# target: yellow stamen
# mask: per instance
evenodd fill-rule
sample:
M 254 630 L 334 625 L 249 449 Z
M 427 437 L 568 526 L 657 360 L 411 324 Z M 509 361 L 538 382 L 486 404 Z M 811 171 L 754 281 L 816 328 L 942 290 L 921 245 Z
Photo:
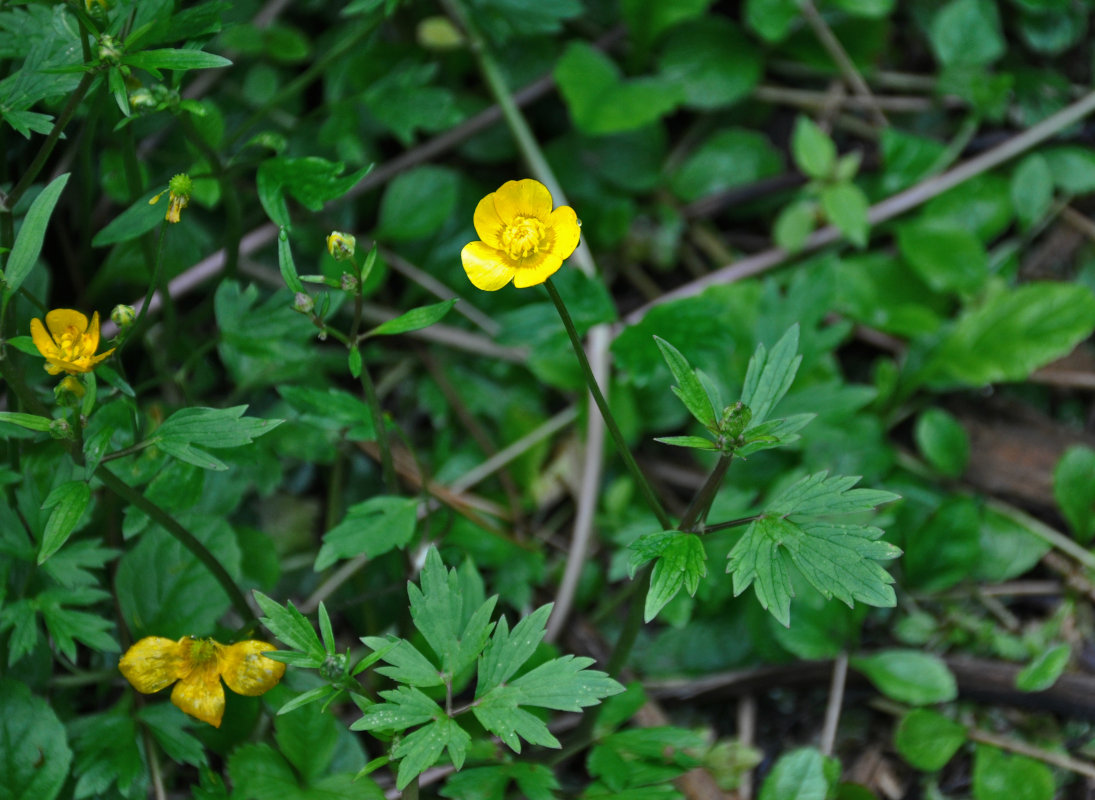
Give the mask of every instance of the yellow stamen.
M 505 250 L 511 258 L 518 260 L 526 258 L 537 253 L 544 240 L 546 231 L 544 224 L 538 218 L 517 216 L 510 224 L 505 226 L 501 236 L 501 240 Z

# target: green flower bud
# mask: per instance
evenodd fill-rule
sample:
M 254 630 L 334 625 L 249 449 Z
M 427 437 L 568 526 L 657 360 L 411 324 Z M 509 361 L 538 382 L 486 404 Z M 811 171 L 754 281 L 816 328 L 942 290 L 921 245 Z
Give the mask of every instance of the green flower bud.
M 60 440 L 63 439 L 74 439 L 74 433 L 68 421 L 63 419 L 53 419 L 49 426 L 49 432 L 52 438 Z
M 722 415 L 719 425 L 720 432 L 727 440 L 734 441 L 738 440 L 751 421 L 752 413 L 748 406 L 739 401 L 733 405 L 725 408 Z
M 136 313 L 134 307 L 127 305 L 119 304 L 111 311 L 110 318 L 119 329 L 123 329 L 132 324 L 136 318 Z
M 294 311 L 304 314 L 310 314 L 314 308 L 315 304 L 314 299 L 309 295 L 303 292 L 299 292 L 295 294 L 292 307 Z
M 344 676 L 347 668 L 347 655 L 335 653 L 327 656 L 324 661 L 319 670 L 320 674 L 325 680 L 332 681 L 338 680 Z
M 340 287 L 343 291 L 350 292 L 355 292 L 358 287 L 358 279 L 349 273 L 342 273 L 340 280 Z
M 101 62 L 110 66 L 115 66 L 119 64 L 124 52 L 122 44 L 109 34 L 103 34 L 99 40 L 98 47 L 98 57 Z

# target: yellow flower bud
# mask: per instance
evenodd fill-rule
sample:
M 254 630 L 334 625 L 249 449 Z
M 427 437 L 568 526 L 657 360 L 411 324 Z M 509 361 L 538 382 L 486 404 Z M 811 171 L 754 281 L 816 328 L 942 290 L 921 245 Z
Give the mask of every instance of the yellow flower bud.
M 354 236 L 350 234 L 336 231 L 332 231 L 326 239 L 328 252 L 338 261 L 343 261 L 351 259 L 355 254 L 356 240 Z

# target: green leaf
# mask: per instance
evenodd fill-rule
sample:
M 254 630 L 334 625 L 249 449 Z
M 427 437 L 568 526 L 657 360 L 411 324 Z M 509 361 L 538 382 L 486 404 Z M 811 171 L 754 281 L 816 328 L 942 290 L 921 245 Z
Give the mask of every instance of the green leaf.
M 851 488 L 861 479 L 856 476 L 830 476 L 824 471 L 802 478 L 779 492 L 766 503 L 765 512 L 769 514 L 805 516 L 838 515 L 870 510 L 878 505 L 900 499 L 899 495 L 882 490 L 860 489 Z
M 329 684 L 316 687 L 300 694 L 283 704 L 277 711 L 278 716 L 288 713 L 316 701 L 323 700 L 336 693 L 339 689 Z
M 835 145 L 829 135 L 808 117 L 799 115 L 792 134 L 791 149 L 796 166 L 808 177 L 818 179 L 828 178 L 835 168 L 837 153 Z
M 157 526 L 145 530 L 119 561 L 115 579 L 118 602 L 134 636 L 155 635 L 177 638 L 185 635 L 210 631 L 230 605 L 229 598 L 205 565 L 173 537 Z M 239 577 L 241 553 L 234 532 L 224 519 L 183 515 L 180 520 L 225 567 L 232 577 Z
M 991 295 L 980 304 L 966 310 L 935 348 L 914 378 L 936 388 L 959 385 L 980 386 L 996 382 L 1025 380 L 1034 370 L 1068 353 L 1095 330 L 1095 296 L 1089 288 L 1080 285 L 1043 282 L 1026 284 L 1015 289 Z
M 676 27 L 666 37 L 658 63 L 659 75 L 678 89 L 684 105 L 697 109 L 713 109 L 732 105 L 748 97 L 761 78 L 763 63 L 759 52 L 737 26 L 723 16 L 710 16 Z
M 392 757 L 400 759 L 396 783 L 397 789 L 402 790 L 420 774 L 439 760 L 443 750 L 447 749 L 457 771 L 462 767 L 471 738 L 455 721 L 447 717 L 442 717 L 403 738 L 392 751 Z
M 980 542 L 982 519 L 977 502 L 966 496 L 956 495 L 944 501 L 930 518 L 918 526 L 906 537 L 903 563 L 906 579 L 910 587 L 929 592 L 945 590 L 970 577 L 982 557 Z
M 620 12 L 627 26 L 632 40 L 641 48 L 646 48 L 658 38 L 661 33 L 683 22 L 701 16 L 713 0 L 678 0 L 672 3 L 665 3 L 658 0 L 620 0 Z
M 206 753 L 204 745 L 186 729 L 192 724 L 186 716 L 178 714 L 169 704 L 160 703 L 153 705 L 149 705 L 137 712 L 137 716 L 148 728 L 168 756 L 177 762 L 203 768 L 206 763 Z
M 479 659 L 476 696 L 480 697 L 510 679 L 533 654 L 543 639 L 552 608 L 552 603 L 542 606 L 519 622 L 510 633 L 506 617 L 501 617 L 490 640 Z
M 352 377 L 356 379 L 360 378 L 363 367 L 363 359 L 360 347 L 355 347 L 350 350 L 348 357 L 347 366 Z M 370 424 L 372 424 L 374 433 L 370 438 L 375 438 L 375 424 L 370 418 Z
M 1043 691 L 1053 686 L 1064 671 L 1068 664 L 1071 656 L 1071 649 L 1068 644 L 1062 643 L 1039 653 L 1035 659 L 1017 674 L 1015 683 L 1017 688 L 1026 692 L 1036 692 Z
M 1088 544 L 1095 535 L 1095 449 L 1082 445 L 1073 445 L 1063 454 L 1053 473 L 1053 491 L 1056 502 L 1078 541 Z
M 182 409 L 174 413 L 156 430 L 152 439 L 161 450 L 183 461 L 206 469 L 223 470 L 228 468 L 220 460 L 198 449 L 194 445 L 216 448 L 228 448 L 242 446 L 271 431 L 285 420 L 242 417 L 248 406 L 241 405 L 225 409 L 194 407 Z
M 878 540 L 883 532 L 876 528 L 855 525 L 799 524 L 784 519 L 765 516 L 749 525 L 744 536 L 729 554 L 727 571 L 734 574 L 734 592 L 737 596 L 752 584 L 761 606 L 770 611 L 784 626 L 789 625 L 791 586 L 790 568 L 792 564 L 826 598 L 836 597 L 849 606 L 856 600 L 878 607 L 892 607 L 897 602 L 892 588 L 893 578 L 878 562 L 893 559 L 901 553 L 896 547 Z
M 39 194 L 29 208 L 5 263 L 3 278 L 8 294 L 17 292 L 37 261 L 40 254 L 51 215 L 68 180 L 70 173 L 64 173 L 49 183 Z
M 339 560 L 363 555 L 368 558 L 374 558 L 393 549 L 405 547 L 414 536 L 419 501 L 416 497 L 410 499 L 394 496 L 377 496 L 351 507 L 342 521 L 324 535 L 322 545 L 317 555 L 314 568 L 317 572 L 327 568 Z
M 278 244 L 278 253 L 279 269 L 283 280 L 288 288 L 295 293 L 301 293 L 305 291 L 296 269 L 290 246 L 287 228 L 283 226 L 279 229 Z
M 1012 174 L 1010 190 L 1012 202 L 1023 230 L 1028 230 L 1046 215 L 1053 203 L 1054 179 L 1047 160 L 1041 154 L 1035 153 L 1023 158 Z
M 748 366 L 742 392 L 742 401 L 752 412 L 750 424 L 746 433 L 767 420 L 769 414 L 790 388 L 802 360 L 798 353 L 799 327 L 797 323 L 790 327 L 769 353 L 763 343 L 758 344 Z
M 5 709 L 0 716 L 0 774 L 4 775 L 5 796 L 17 800 L 54 800 L 64 785 L 72 758 L 64 727 L 45 700 L 33 695 L 23 682 L 0 677 L 0 708 Z
M 915 709 L 905 714 L 896 728 L 894 742 L 896 749 L 909 764 L 922 771 L 934 772 L 943 768 L 967 740 L 966 728 L 934 711 L 923 709 Z
M 706 560 L 706 553 L 699 537 L 693 534 L 678 533 L 668 540 L 652 572 L 644 612 L 644 622 L 650 622 L 664 606 L 675 597 L 683 586 L 690 596 L 694 596 L 700 581 L 707 573 Z
M 359 169 L 343 177 L 339 177 L 344 168 L 344 164 L 317 157 L 291 158 L 278 156 L 263 162 L 258 169 L 256 183 L 260 202 L 270 218 L 277 226 L 289 226 L 290 222 L 285 200 L 285 193 L 289 194 L 309 210 L 315 212 L 321 211 L 325 203 L 342 197 L 371 170 L 371 165 Z
M 1043 538 L 1032 531 L 1027 521 L 1022 518 L 1005 515 L 994 508 L 984 508 L 981 515 L 980 532 L 980 553 L 972 576 L 975 580 L 988 583 L 1001 583 L 1021 576 L 1035 566 L 1050 549 L 1050 545 Z
M 677 382 L 672 388 L 673 393 L 678 397 L 696 420 L 713 432 L 717 427 L 716 410 L 712 406 L 710 398 L 687 359 L 672 344 L 655 335 L 654 339 Z
M 780 757 L 765 780 L 759 795 L 759 800 L 787 800 L 791 798 L 798 800 L 825 800 L 829 791 L 829 782 L 826 778 L 823 755 L 813 747 L 789 751 Z
M 411 727 L 445 717 L 445 712 L 438 704 L 415 687 L 401 686 L 394 690 L 386 690 L 378 693 L 385 702 L 375 704 L 366 709 L 363 717 L 350 726 L 352 730 L 387 731 L 401 731 Z
M 283 606 L 261 592 L 254 590 L 253 595 L 264 616 L 258 620 L 280 640 L 295 650 L 305 654 L 319 663 L 325 658 L 326 652 L 312 625 L 293 605 L 291 601 Z
M 1089 148 L 1072 145 L 1064 145 L 1046 149 L 1038 154 L 1045 160 L 1057 188 L 1064 192 L 1074 195 L 1083 195 L 1095 191 L 1095 154 Z
M 755 426 L 751 426 L 744 432 L 745 444 L 735 448 L 734 453 L 739 456 L 746 456 L 759 451 L 787 445 L 795 442 L 802 438 L 796 433 L 811 422 L 818 415 L 810 413 L 796 414 L 786 418 L 770 420 Z
M 16 425 L 29 430 L 43 432 L 48 431 L 52 421 L 50 418 L 21 412 L 0 412 L 0 424 L 8 423 Z
M 399 175 L 387 186 L 381 199 L 377 238 L 404 241 L 426 238 L 436 233 L 450 217 L 456 206 L 460 180 L 458 173 L 451 169 L 433 165 L 425 165 L 407 171 Z
M 964 473 L 970 457 L 970 441 L 965 429 L 960 422 L 947 412 L 937 407 L 931 407 L 922 413 L 917 420 L 914 432 L 914 437 L 921 452 L 929 463 L 947 477 L 958 478 Z
M 925 282 L 936 291 L 972 292 L 980 287 L 988 276 L 988 254 L 977 236 L 968 230 L 949 223 L 929 222 L 914 222 L 899 225 L 897 229 L 898 246 L 904 259 Z
M 957 695 L 957 685 L 953 674 L 941 659 L 926 652 L 894 649 L 879 652 L 870 656 L 858 656 L 850 659 L 850 664 L 866 676 L 876 688 L 888 697 L 899 702 L 917 706 L 952 701 Z
M 232 61 L 216 54 L 195 50 L 171 49 L 152 49 L 126 55 L 122 62 L 132 66 L 147 70 L 165 69 L 178 70 L 217 68 L 231 66 Z
M 99 231 L 92 239 L 92 246 L 102 247 L 133 240 L 152 230 L 164 220 L 164 207 L 158 204 L 154 205 L 148 202 L 160 192 L 152 191 L 141 197 Z
M 686 435 L 684 436 L 655 437 L 655 441 L 674 446 L 713 451 L 719 450 L 718 445 L 711 441 L 697 436 Z
M 518 703 L 563 711 L 578 711 L 582 708 L 598 704 L 603 698 L 623 692 L 624 687 L 604 672 L 586 669 L 594 662 L 591 658 L 567 655 L 544 663 L 510 683 L 508 687 L 518 693 Z
M 391 335 L 400 334 L 425 328 L 435 323 L 444 317 L 456 302 L 458 298 L 453 298 L 442 302 L 413 309 L 399 316 L 385 322 L 368 332 L 366 336 Z
M 952 0 L 936 12 L 929 25 L 929 38 L 938 60 L 944 67 L 959 66 L 977 66 L 992 63 L 1005 54 L 1006 46 L 1002 33 L 999 14 L 994 0 Z
M 379 659 L 392 666 L 378 668 L 376 672 L 399 682 L 422 688 L 445 685 L 446 676 L 425 656 L 409 642 L 400 639 L 379 637 L 362 637 L 361 641 L 374 651 L 374 656 L 379 653 Z
M 821 207 L 827 219 L 835 226 L 855 245 L 861 248 L 868 244 L 870 225 L 868 219 L 869 201 L 861 189 L 852 182 L 841 182 L 823 187 L 820 197 Z
M 345 434 L 348 439 L 370 441 L 376 438 L 371 412 L 367 404 L 349 392 L 332 387 L 324 389 L 299 386 L 282 386 L 277 387 L 279 394 L 294 408 L 304 413 L 303 419 L 307 424 L 330 430 L 348 429 Z
M 1045 764 L 1022 755 L 1009 755 L 996 748 L 978 745 L 975 752 L 973 774 L 973 797 L 977 800 L 1053 800 L 1056 790 L 1053 774 Z
M 275 720 L 275 738 L 280 752 L 295 768 L 307 784 L 311 784 L 327 772 L 332 762 L 340 738 L 342 723 L 318 706 L 313 705 L 303 711 L 287 716 L 279 714 Z
M 140 738 L 132 714 L 120 705 L 106 712 L 78 717 L 68 726 L 75 754 L 72 771 L 77 778 L 74 797 L 109 796 L 133 797 L 148 792 L 149 776 L 142 752 L 137 743 Z M 116 786 L 114 792 L 109 791 Z
M 795 22 L 801 19 L 801 10 L 796 0 L 746 0 L 744 10 L 746 24 L 763 39 L 769 42 L 778 42 L 786 38 Z
M 509 763 L 497 765 L 469 768 L 449 776 L 440 791 L 441 796 L 461 800 L 490 800 L 494 798 L 512 796 L 505 790 L 510 782 L 516 782 L 519 796 L 532 800 L 556 800 L 556 791 L 561 787 L 553 770 L 543 764 Z
M 604 135 L 641 128 L 659 119 L 677 106 L 682 99 L 678 85 L 663 78 L 644 77 L 624 80 L 619 69 L 611 59 L 585 42 L 572 41 L 556 64 L 553 75 L 577 128 L 590 135 Z
M 802 249 L 810 235 L 816 228 L 818 211 L 817 204 L 810 200 L 799 200 L 789 204 L 782 209 L 774 225 L 772 234 L 777 246 L 791 253 L 795 253 Z
M 781 154 L 762 133 L 739 128 L 731 128 L 718 131 L 709 137 L 676 168 L 670 173 L 670 187 L 679 198 L 687 202 L 779 174 L 783 168 Z
M 41 507 L 53 509 L 46 524 L 36 563 L 41 565 L 62 547 L 85 512 L 90 501 L 90 487 L 85 480 L 65 482 L 56 487 L 47 497 Z
M 421 589 L 412 583 L 408 587 L 413 622 L 439 658 L 441 671 L 452 677 L 471 665 L 483 649 L 494 625 L 490 620 L 497 598 L 493 597 L 475 607 L 475 598 L 462 593 L 457 570 L 447 570 L 435 548 L 430 548 L 421 575 Z

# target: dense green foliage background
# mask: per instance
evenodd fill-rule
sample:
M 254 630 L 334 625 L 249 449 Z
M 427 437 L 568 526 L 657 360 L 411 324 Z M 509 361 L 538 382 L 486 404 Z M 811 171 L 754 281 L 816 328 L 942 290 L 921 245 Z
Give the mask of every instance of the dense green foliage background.
M 673 0 L 234 2 L 8 0 L 0 5 L 0 490 L 0 797 L 303 797 L 600 798 L 1081 798 L 1095 777 L 1091 662 L 1095 559 L 1095 354 L 1093 67 L 1088 0 Z M 582 219 L 583 246 L 552 280 L 582 336 L 622 435 L 673 524 L 660 523 L 593 406 L 562 321 L 544 287 L 477 292 L 460 267 L 477 201 L 510 179 L 538 178 Z M 138 696 L 116 670 L 121 652 L 148 635 L 270 639 L 290 665 L 281 686 L 257 699 L 230 694 L 219 730 L 186 717 L 162 696 Z M 31 320 L 56 307 L 99 313 L 115 354 L 84 379 L 82 398 L 57 391 L 29 337 Z M 186 172 L 194 187 L 178 224 L 164 221 L 169 179 Z M 335 260 L 324 244 L 332 230 L 357 236 L 356 261 Z M 133 305 L 136 324 L 106 322 L 116 305 Z

